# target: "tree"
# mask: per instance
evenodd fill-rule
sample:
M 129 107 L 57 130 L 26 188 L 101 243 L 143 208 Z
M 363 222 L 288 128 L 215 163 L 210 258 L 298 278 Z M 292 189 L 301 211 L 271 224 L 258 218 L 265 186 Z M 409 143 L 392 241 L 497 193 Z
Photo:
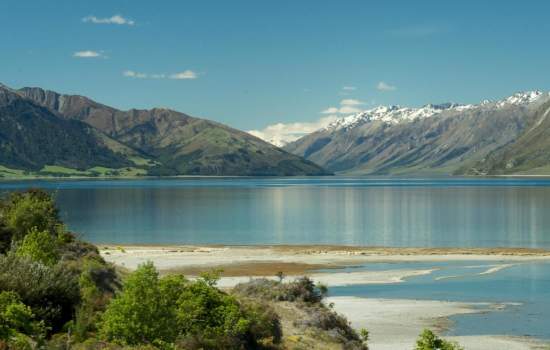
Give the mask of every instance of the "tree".
M 454 342 L 450 342 L 440 338 L 436 335 L 429 329 L 425 329 L 420 335 L 417 341 L 415 350 L 462 350 L 464 349 Z
M 58 262 L 59 256 L 57 239 L 52 237 L 47 231 L 40 231 L 34 226 L 23 239 L 16 251 L 16 255 L 27 257 L 34 261 L 40 262 L 45 265 L 52 266 Z
M 102 318 L 100 333 L 102 338 L 123 345 L 136 345 L 144 343 L 167 342 L 174 342 L 177 333 L 174 326 L 176 321 L 174 308 L 170 307 L 167 298 L 163 297 L 159 281 L 158 273 L 152 263 L 149 262 L 139 266 L 137 270 L 129 275 L 123 286 L 122 292 L 115 296 L 109 304 Z M 165 286 L 167 291 L 174 285 Z
M 12 239 L 16 241 L 22 240 L 27 233 L 34 228 L 40 231 L 45 231 L 55 236 L 62 226 L 54 200 L 50 194 L 42 190 L 33 189 L 25 192 L 20 192 L 12 193 L 7 199 L 3 205 L 0 213 L 7 227 L 12 233 Z

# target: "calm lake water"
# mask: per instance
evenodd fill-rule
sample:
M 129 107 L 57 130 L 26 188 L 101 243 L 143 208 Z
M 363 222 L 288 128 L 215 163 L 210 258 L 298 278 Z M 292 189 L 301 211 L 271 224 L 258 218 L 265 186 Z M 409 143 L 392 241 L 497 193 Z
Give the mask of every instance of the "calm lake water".
M 62 215 L 70 229 L 80 233 L 85 239 L 98 243 L 167 243 L 286 244 L 335 244 L 397 246 L 450 246 L 473 247 L 504 246 L 550 248 L 550 179 L 531 178 L 527 179 L 498 178 L 494 179 L 448 178 L 425 179 L 324 177 L 320 178 L 206 178 L 127 180 L 14 181 L 0 182 L 0 192 L 32 187 L 41 187 L 55 192 Z
M 529 336 L 550 341 L 550 328 L 547 323 L 550 318 L 550 262 L 517 262 L 508 267 L 493 273 L 482 273 L 496 265 L 507 264 L 503 262 L 450 262 L 442 263 L 424 263 L 368 264 L 352 270 L 357 271 L 363 269 L 371 270 L 406 269 L 430 269 L 435 268 L 439 270 L 429 275 L 410 278 L 403 283 L 371 285 L 358 285 L 342 287 L 331 287 L 329 291 L 332 296 L 353 296 L 379 298 L 416 299 L 469 302 L 506 303 L 514 304 L 497 311 L 455 316 L 451 317 L 454 326 L 447 334 L 456 335 L 473 335 L 496 334 L 522 336 Z

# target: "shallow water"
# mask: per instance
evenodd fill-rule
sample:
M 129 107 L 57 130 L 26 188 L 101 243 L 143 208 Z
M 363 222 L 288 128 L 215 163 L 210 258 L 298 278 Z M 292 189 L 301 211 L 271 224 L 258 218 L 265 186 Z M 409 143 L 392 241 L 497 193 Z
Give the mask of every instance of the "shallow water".
M 84 238 L 97 243 L 179 243 L 272 244 L 334 244 L 396 246 L 446 246 L 479 247 L 509 246 L 520 247 L 550 247 L 550 179 L 536 178 L 519 179 L 505 178 L 483 179 L 461 178 L 362 178 L 325 177 L 321 178 L 204 178 L 128 180 L 6 181 L 0 183 L 0 192 L 32 187 L 42 187 L 55 191 L 62 215 L 70 229 L 80 233 Z
M 490 334 L 528 336 L 550 340 L 550 328 L 547 323 L 550 318 L 550 262 L 510 262 L 511 266 L 492 273 L 480 274 L 497 265 L 507 264 L 507 262 L 466 262 L 428 263 L 420 263 L 370 264 L 354 268 L 355 271 L 362 269 L 378 270 L 397 269 L 421 269 L 440 268 L 430 275 L 409 278 L 404 283 L 372 285 L 359 285 L 340 287 L 330 287 L 331 296 L 350 296 L 397 299 L 415 299 L 449 301 L 504 303 L 521 304 L 508 306 L 502 310 L 492 312 L 455 316 L 450 319 L 455 322 L 448 335 L 481 335 Z

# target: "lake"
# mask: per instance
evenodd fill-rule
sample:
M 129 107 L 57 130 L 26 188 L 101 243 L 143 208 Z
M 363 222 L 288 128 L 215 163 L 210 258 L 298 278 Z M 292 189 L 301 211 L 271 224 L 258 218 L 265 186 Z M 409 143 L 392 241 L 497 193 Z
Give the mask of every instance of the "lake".
M 71 230 L 80 233 L 83 238 L 96 243 L 191 244 L 336 244 L 382 246 L 467 247 L 533 247 L 550 248 L 550 178 L 423 178 L 322 177 L 318 178 L 199 178 L 112 180 L 41 180 L 0 182 L 0 192 L 35 187 L 41 187 L 55 192 L 62 216 Z
M 508 303 L 512 304 L 498 311 L 452 316 L 453 326 L 446 334 L 451 335 L 474 335 L 501 334 L 519 336 L 528 336 L 539 339 L 550 340 L 550 329 L 548 325 L 550 314 L 550 262 L 525 262 L 449 261 L 434 263 L 435 262 L 387 263 L 373 263 L 353 268 L 352 271 L 367 270 L 416 269 L 437 269 L 433 274 L 409 278 L 403 283 L 360 285 L 337 287 L 331 287 L 329 293 L 333 296 L 348 296 L 396 299 L 417 299 L 466 302 Z M 510 264 L 507 268 L 487 274 L 488 269 L 503 264 Z M 338 272 L 342 270 L 331 270 L 331 272 Z

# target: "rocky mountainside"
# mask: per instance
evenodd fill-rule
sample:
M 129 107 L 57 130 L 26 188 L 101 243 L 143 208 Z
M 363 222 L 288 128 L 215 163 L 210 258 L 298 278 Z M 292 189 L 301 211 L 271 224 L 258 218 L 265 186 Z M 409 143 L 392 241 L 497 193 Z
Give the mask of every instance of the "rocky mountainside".
M 96 102 L 86 97 L 73 95 L 65 95 L 39 88 L 25 88 L 18 90 L 9 90 L 14 98 L 33 108 L 47 113 L 57 128 L 62 129 L 68 125 L 80 125 L 93 135 L 96 143 L 108 149 L 119 162 L 109 163 L 110 168 L 125 167 L 129 164 L 146 169 L 149 175 L 276 175 L 280 176 L 293 175 L 316 175 L 327 174 L 322 168 L 311 162 L 276 147 L 246 133 L 212 121 L 196 118 L 169 109 L 136 110 L 122 111 Z M 14 110 L 11 114 L 11 124 L 16 125 L 23 112 Z M 83 169 L 96 162 L 84 161 L 77 167 Z M 28 137 L 31 144 L 37 137 L 32 134 Z M 0 165 L 8 165 L 3 156 L 0 160 Z M 49 164 L 59 156 L 58 154 L 48 159 Z M 77 153 L 82 151 L 70 150 Z
M 535 174 L 546 175 L 550 174 L 550 102 L 547 102 L 538 108 L 536 112 L 529 118 L 529 123 L 521 134 L 512 142 L 490 153 L 485 158 L 478 162 L 461 170 L 466 173 L 471 174 Z
M 128 166 L 132 163 L 124 156 L 115 152 L 106 145 L 107 138 L 100 135 L 90 126 L 75 120 L 68 120 L 60 118 L 47 108 L 42 107 L 23 97 L 15 91 L 0 85 L 0 165 L 13 168 L 34 171 L 40 170 L 46 165 L 55 165 L 79 169 L 97 166 L 110 167 L 123 167 Z
M 496 102 L 485 101 L 477 105 L 461 105 L 450 103 L 413 108 L 394 106 L 382 106 L 340 119 L 326 127 L 285 146 L 286 150 L 309 159 L 334 172 L 357 174 L 438 174 L 471 173 L 471 169 L 493 152 L 504 148 L 516 141 L 535 119 L 536 110 L 547 101 L 550 101 L 550 94 L 533 91 L 514 95 Z

